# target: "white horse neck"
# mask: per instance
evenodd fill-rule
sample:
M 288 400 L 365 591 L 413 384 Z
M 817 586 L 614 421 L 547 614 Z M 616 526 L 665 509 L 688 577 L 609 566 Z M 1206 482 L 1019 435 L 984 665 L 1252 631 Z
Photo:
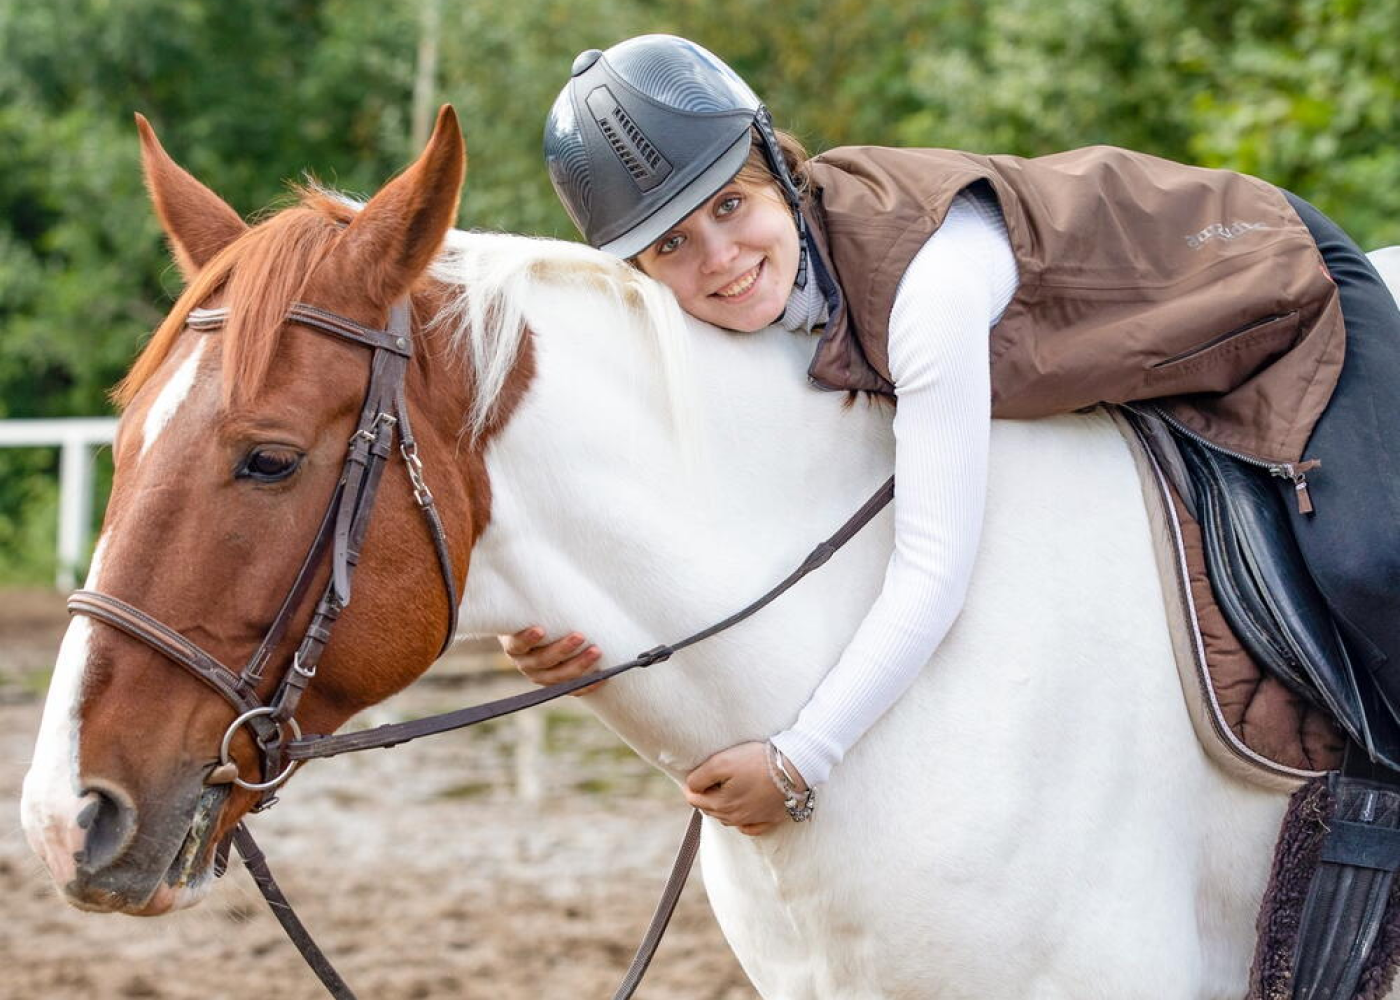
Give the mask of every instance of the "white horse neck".
M 663 641 L 675 640 L 732 613 L 787 574 L 815 544 L 839 526 L 893 469 L 889 412 L 865 401 L 845 408 L 843 394 L 813 391 L 804 375 L 815 339 L 775 329 L 739 336 L 691 320 L 683 330 L 683 383 L 677 400 L 665 388 L 655 333 L 643 317 L 588 289 L 541 288 L 527 307 L 537 371 L 529 392 L 487 454 L 492 491 L 492 520 L 476 548 L 463 604 L 464 629 L 491 634 L 541 621 L 551 632 L 581 629 L 614 663 Z M 850 591 L 820 624 L 803 623 L 809 606 L 784 599 L 754 620 L 681 656 L 644 679 L 638 671 L 590 700 L 607 721 L 655 763 L 689 765 L 728 739 L 769 729 L 790 714 L 796 692 L 810 692 L 858 621 L 859 602 L 869 605 L 889 544 L 888 524 L 873 528 L 858 557 L 822 569 L 828 586 L 843 576 Z M 732 704 L 738 670 L 748 675 L 744 705 Z M 687 406 L 691 433 L 678 435 L 675 408 Z M 858 584 L 851 585 L 852 562 L 861 563 Z

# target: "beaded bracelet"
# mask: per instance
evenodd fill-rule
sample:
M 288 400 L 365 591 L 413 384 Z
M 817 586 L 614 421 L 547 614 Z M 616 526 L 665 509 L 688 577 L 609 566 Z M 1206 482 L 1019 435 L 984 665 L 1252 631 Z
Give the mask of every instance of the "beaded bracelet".
M 816 802 L 815 790 L 809 787 L 805 792 L 799 791 L 784 767 L 778 750 L 770 740 L 765 746 L 767 763 L 771 778 L 783 797 L 785 809 L 794 822 L 804 822 L 810 818 L 815 808 Z

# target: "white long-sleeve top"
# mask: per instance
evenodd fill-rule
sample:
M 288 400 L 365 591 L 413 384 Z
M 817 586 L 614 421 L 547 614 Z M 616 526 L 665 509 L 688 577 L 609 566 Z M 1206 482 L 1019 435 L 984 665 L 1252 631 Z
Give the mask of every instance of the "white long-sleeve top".
M 943 223 L 914 257 L 898 285 L 889 327 L 889 366 L 896 394 L 894 544 L 881 592 L 841 656 L 790 727 L 771 739 L 810 785 L 821 784 L 859 738 L 903 694 L 945 636 L 962 607 L 979 542 L 985 502 L 990 421 L 989 333 L 1018 288 L 1017 270 L 1001 211 L 992 195 L 972 187 L 955 197 Z M 809 327 L 825 315 L 813 280 L 795 293 L 784 317 L 785 325 Z

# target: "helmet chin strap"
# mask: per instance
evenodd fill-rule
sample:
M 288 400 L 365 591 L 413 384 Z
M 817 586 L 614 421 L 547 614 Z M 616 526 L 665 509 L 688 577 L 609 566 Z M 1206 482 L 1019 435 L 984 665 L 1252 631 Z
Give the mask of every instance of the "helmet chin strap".
M 800 252 L 798 270 L 794 284 L 796 289 L 805 289 L 808 278 L 807 226 L 801 211 L 801 195 L 784 157 L 775 132 L 771 116 L 766 106 L 760 105 L 755 114 L 755 123 L 770 170 L 776 179 L 793 214 L 796 226 Z

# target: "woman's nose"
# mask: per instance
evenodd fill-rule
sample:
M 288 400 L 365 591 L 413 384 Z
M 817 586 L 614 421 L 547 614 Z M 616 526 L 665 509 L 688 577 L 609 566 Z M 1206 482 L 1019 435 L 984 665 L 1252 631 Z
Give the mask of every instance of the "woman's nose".
M 701 258 L 701 269 L 703 273 L 710 274 L 722 273 L 729 268 L 737 252 L 737 244 L 731 239 L 727 238 L 724 234 L 708 230 L 700 235 L 702 253 Z

